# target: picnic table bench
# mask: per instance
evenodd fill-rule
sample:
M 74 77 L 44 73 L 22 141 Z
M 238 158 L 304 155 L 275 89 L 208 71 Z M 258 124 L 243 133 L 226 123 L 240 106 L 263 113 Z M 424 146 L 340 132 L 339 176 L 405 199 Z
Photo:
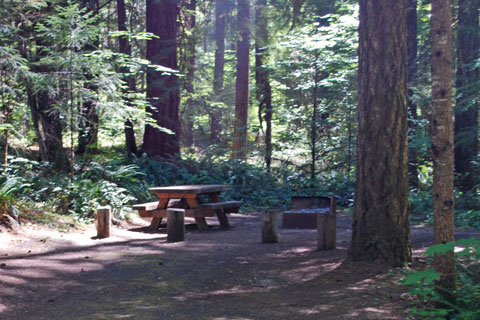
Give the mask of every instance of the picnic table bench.
M 200 230 L 205 230 L 209 228 L 204 217 L 211 217 L 216 215 L 222 227 L 230 227 L 226 213 L 238 212 L 243 202 L 239 201 L 220 201 L 220 192 L 231 189 L 231 186 L 223 185 L 184 185 L 182 186 L 158 187 L 152 188 L 148 191 L 158 196 L 159 201 L 145 203 L 134 205 L 133 209 L 138 211 L 141 217 L 153 217 L 150 228 L 157 229 L 160 225 L 162 219 L 167 217 L 167 208 L 184 208 L 185 217 L 194 217 L 197 225 Z M 207 198 L 208 202 L 203 202 L 204 198 Z

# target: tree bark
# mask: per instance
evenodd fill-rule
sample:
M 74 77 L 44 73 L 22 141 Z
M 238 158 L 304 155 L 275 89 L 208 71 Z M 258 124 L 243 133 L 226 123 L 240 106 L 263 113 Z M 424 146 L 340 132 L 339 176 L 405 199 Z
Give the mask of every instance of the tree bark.
M 126 119 L 124 126 L 124 130 L 126 145 L 126 150 L 128 155 L 135 154 L 138 152 L 136 143 L 134 130 L 132 121 L 130 119 Z M 124 0 L 117 0 L 117 22 L 119 31 L 128 31 L 127 26 L 127 18 L 125 4 Z M 124 36 L 118 37 L 119 47 L 119 53 L 129 56 L 131 55 L 131 47 L 128 40 L 128 37 Z M 121 69 L 120 71 L 124 74 L 123 79 L 127 85 L 128 89 L 123 93 L 128 95 L 128 91 L 132 92 L 136 92 L 136 85 L 134 77 L 127 75 L 127 70 Z M 132 104 L 128 97 L 126 103 L 130 105 Z
M 248 115 L 249 83 L 249 60 L 250 38 L 249 22 L 250 12 L 250 0 L 238 0 L 238 23 L 239 39 L 237 43 L 237 75 L 236 82 L 235 105 L 235 115 L 233 141 L 232 149 L 233 149 L 232 157 L 234 158 L 245 159 L 247 152 L 247 137 Z
M 407 93 L 406 0 L 360 0 L 359 79 L 358 139 L 355 202 L 352 240 L 349 250 L 349 257 L 353 260 L 382 260 L 393 266 L 402 266 L 411 259 L 408 212 L 408 188 L 407 137 L 408 133 L 407 112 Z
M 59 110 L 54 108 L 55 100 L 44 87 L 37 87 L 34 83 L 27 81 L 25 84 L 27 101 L 31 114 L 37 142 L 39 147 L 40 160 L 43 162 L 48 162 L 52 164 L 56 170 L 65 171 L 68 167 L 67 155 L 63 147 L 63 128 Z M 42 74 L 47 74 L 53 71 L 51 67 L 44 64 L 40 64 L 40 60 L 44 57 L 45 51 L 38 49 L 48 45 L 44 39 L 34 37 L 31 33 L 35 27 L 35 23 L 22 31 L 31 36 L 33 41 L 25 41 L 20 44 L 19 49 L 23 57 L 30 62 L 29 68 L 31 72 Z M 49 4 L 38 13 L 41 15 L 49 13 L 53 9 L 53 5 Z M 25 28 L 25 24 L 21 27 Z M 30 43 L 33 47 L 29 47 Z M 36 44 L 34 49 L 33 44 Z
M 408 121 L 410 133 L 410 141 L 415 138 L 417 114 L 417 107 L 412 99 L 414 94 L 412 87 L 416 86 L 417 80 L 417 50 L 418 46 L 417 35 L 417 0 L 408 0 L 407 15 L 407 36 L 408 74 L 407 78 L 408 94 L 409 123 Z M 409 166 L 409 182 L 412 187 L 418 188 L 419 184 L 418 175 L 418 168 L 416 147 L 410 145 L 408 150 Z
M 226 19 L 228 12 L 227 0 L 216 0 L 215 15 L 215 40 L 216 46 L 215 53 L 214 76 L 213 84 L 214 96 L 214 100 L 218 102 L 223 102 L 223 97 L 224 68 L 225 60 L 224 56 L 225 46 L 225 33 Z M 222 128 L 220 116 L 220 110 L 215 106 L 211 108 L 210 115 L 211 119 L 210 126 L 210 140 L 213 144 L 220 140 L 220 133 Z
M 67 169 L 67 156 L 65 150 L 63 149 L 62 124 L 60 118 L 60 112 L 53 107 L 54 101 L 46 90 L 38 89 L 34 90 L 31 86 L 27 87 L 27 100 L 31 113 L 37 140 L 39 146 L 40 160 L 44 162 L 51 162 L 57 170 L 63 171 Z
M 451 10 L 450 1 L 440 0 L 432 0 L 431 19 L 431 39 L 432 101 L 432 125 L 433 185 L 434 229 L 434 239 L 436 245 L 454 240 L 454 161 L 453 138 L 452 95 L 452 51 Z M 455 261 L 447 256 L 440 256 L 435 258 L 435 269 L 442 273 L 439 285 L 444 288 L 455 288 Z
M 272 117 L 273 113 L 272 102 L 271 89 L 268 69 L 265 63 L 268 57 L 268 47 L 269 42 L 268 31 L 268 21 L 265 13 L 267 6 L 267 0 L 257 0 L 256 2 L 255 23 L 256 27 L 255 38 L 255 75 L 257 88 L 256 93 L 257 100 L 259 103 L 259 112 L 260 122 L 262 125 L 262 118 L 264 118 L 266 127 L 265 132 L 265 155 L 264 157 L 267 170 L 270 170 L 272 155 Z
M 178 114 L 180 97 L 179 96 L 179 85 L 177 75 L 164 75 L 160 72 L 149 68 L 147 72 L 147 100 L 149 104 L 147 108 L 147 112 L 157 126 L 171 130 L 173 134 L 167 133 L 148 124 L 145 127 L 142 151 L 151 156 L 165 158 L 174 157 L 180 153 L 179 142 L 180 127 Z M 151 63 L 167 67 L 173 69 L 177 70 L 177 50 L 176 39 L 178 26 L 177 21 L 178 12 L 177 1 L 173 0 L 146 0 L 147 26 L 147 32 L 151 32 L 159 38 L 150 39 L 147 43 L 147 58 Z
M 473 189 L 476 184 L 477 177 L 476 166 L 472 163 L 477 157 L 479 147 L 478 142 L 478 104 L 476 100 L 478 88 L 479 72 L 479 68 L 474 66 L 479 56 L 480 45 L 479 34 L 479 17 L 478 12 L 480 8 L 479 0 L 460 0 L 458 4 L 457 59 L 457 73 L 456 82 L 457 94 L 455 112 L 455 145 L 454 149 L 455 161 L 455 169 L 458 176 L 458 186 L 462 192 L 466 192 Z

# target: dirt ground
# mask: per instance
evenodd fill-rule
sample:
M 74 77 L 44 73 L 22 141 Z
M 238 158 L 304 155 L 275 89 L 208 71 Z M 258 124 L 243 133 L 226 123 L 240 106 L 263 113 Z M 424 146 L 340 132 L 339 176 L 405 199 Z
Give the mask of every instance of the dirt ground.
M 340 214 L 338 218 L 337 250 L 316 251 L 316 230 L 279 229 L 280 242 L 276 244 L 261 244 L 261 219 L 257 214 L 246 215 L 234 214 L 229 217 L 232 228 L 223 231 L 215 219 L 207 219 L 212 228 L 204 233 L 191 225 L 187 225 L 186 242 L 166 243 L 166 231 L 147 232 L 142 228 L 149 224 L 141 219 L 112 229 L 112 237 L 100 240 L 94 239 L 96 233 L 94 225 L 79 229 L 65 230 L 61 232 L 38 225 L 26 225 L 12 232 L 0 232 L 0 319 L 205 319 L 226 320 L 271 319 L 407 319 L 405 288 L 397 284 L 397 271 L 377 263 L 353 263 L 346 261 L 346 251 L 351 233 L 349 216 Z M 423 249 L 432 243 L 432 228 L 412 227 L 412 238 L 415 258 L 420 256 Z M 460 232 L 459 237 L 479 236 L 473 232 Z

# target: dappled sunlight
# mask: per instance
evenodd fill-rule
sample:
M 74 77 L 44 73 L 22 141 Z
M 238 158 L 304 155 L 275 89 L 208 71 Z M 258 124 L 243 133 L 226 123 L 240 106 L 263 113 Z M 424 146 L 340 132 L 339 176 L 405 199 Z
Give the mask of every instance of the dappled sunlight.
M 215 317 L 217 318 L 213 318 L 213 320 L 253 320 L 254 318 L 237 317 Z
M 0 283 L 5 283 L 11 285 L 26 284 L 28 281 L 25 279 L 13 276 L 8 275 L 8 273 L 2 273 L 2 277 L 1 278 Z M 13 290 L 10 288 L 9 291 L 12 293 L 10 294 L 14 294 Z
M 201 299 L 205 299 L 212 298 L 216 296 L 229 295 L 236 295 L 241 294 L 241 295 L 257 293 L 260 292 L 265 291 L 265 288 L 258 286 L 249 288 L 237 286 L 228 289 L 224 289 L 206 292 L 189 292 L 183 295 L 175 296 L 173 298 L 175 301 L 184 302 L 192 300 Z
M 294 270 L 289 270 L 281 273 L 281 276 L 291 281 L 299 282 L 302 281 L 309 281 L 321 276 L 326 273 L 330 272 L 341 266 L 341 262 L 336 263 L 322 263 L 314 264 L 303 266 L 296 266 Z
M 368 307 L 363 309 L 364 311 L 369 312 L 380 314 L 388 314 L 389 312 L 378 308 Z
M 175 314 L 188 315 L 203 309 L 210 319 L 258 319 L 257 314 L 289 315 L 289 319 L 336 319 L 330 315 L 341 313 L 344 319 L 397 319 L 392 314 L 391 296 L 399 304 L 400 294 L 390 292 L 402 290 L 393 286 L 390 279 L 384 276 L 387 269 L 378 264 L 346 262 L 347 251 L 339 245 L 336 250 L 316 250 L 316 232 L 297 230 L 280 233 L 280 242 L 275 244 L 262 244 L 260 238 L 260 220 L 249 217 L 240 219 L 231 219 L 233 227 L 228 230 L 212 229 L 208 231 L 188 230 L 185 242 L 167 243 L 164 230 L 154 233 L 135 232 L 114 228 L 111 238 L 99 240 L 90 239 L 92 229 L 86 233 L 46 239 L 37 236 L 26 246 L 15 247 L 20 254 L 0 257 L 6 264 L 2 270 L 5 276 L 0 281 L 7 303 L 4 315 L 14 314 L 20 307 L 14 304 L 17 300 L 22 301 L 22 306 L 33 304 L 43 305 L 48 315 L 49 306 L 80 303 L 91 308 L 92 318 L 127 319 L 145 315 L 176 320 Z M 348 235 L 339 233 L 339 242 L 346 241 Z M 88 318 L 88 313 L 81 314 Z

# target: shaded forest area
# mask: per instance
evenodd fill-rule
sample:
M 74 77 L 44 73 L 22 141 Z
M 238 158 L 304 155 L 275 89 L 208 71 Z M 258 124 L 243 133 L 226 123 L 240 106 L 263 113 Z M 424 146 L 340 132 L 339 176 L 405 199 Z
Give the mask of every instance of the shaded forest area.
M 453 257 L 454 226 L 480 229 L 480 195 L 478 191 L 478 97 L 480 52 L 479 1 L 396 0 L 144 0 L 9 0 L 0 2 L 0 146 L 3 151 L 0 196 L 1 222 L 9 228 L 25 221 L 53 222 L 56 214 L 67 215 L 79 223 L 92 222 L 98 205 L 110 205 L 117 220 L 127 217 L 132 204 L 153 199 L 147 189 L 157 186 L 192 184 L 231 184 L 232 189 L 224 193 L 227 200 L 242 199 L 244 212 L 289 208 L 291 196 L 335 195 L 344 211 L 353 215 L 352 240 L 347 256 L 353 260 L 384 261 L 393 266 L 403 266 L 411 260 L 410 223 L 434 224 L 435 230 L 435 270 L 410 279 L 412 284 L 438 286 L 449 294 L 433 289 L 423 295 L 425 299 L 452 305 L 451 297 L 460 295 L 455 288 L 479 287 L 478 281 L 457 281 L 454 274 L 477 274 L 466 261 L 456 267 Z M 461 245 L 477 248 L 462 255 L 478 261 L 479 242 L 462 242 Z M 470 300 L 476 307 L 480 301 L 478 291 Z M 456 305 L 447 312 L 461 313 Z

